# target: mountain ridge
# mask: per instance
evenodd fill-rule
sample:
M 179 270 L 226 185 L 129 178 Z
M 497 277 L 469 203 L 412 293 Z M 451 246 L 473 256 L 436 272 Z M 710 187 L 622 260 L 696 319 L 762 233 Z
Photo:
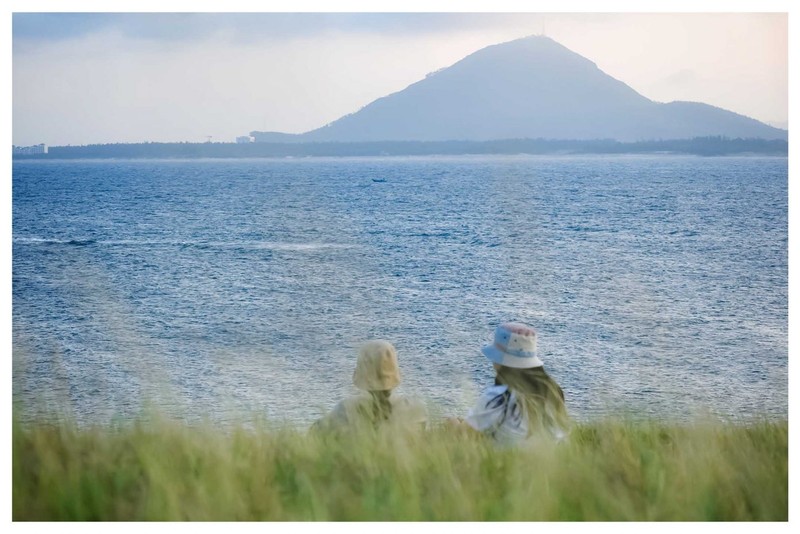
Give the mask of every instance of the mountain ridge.
M 424 141 L 485 141 L 499 139 L 612 139 L 625 142 L 661 139 L 679 139 L 709 136 L 774 139 L 788 139 L 788 132 L 731 111 L 698 102 L 655 102 L 599 69 L 595 63 L 547 37 L 531 36 L 488 46 L 474 52 L 450 66 L 434 72 L 401 90 L 376 99 L 354 113 L 348 114 L 322 127 L 300 134 L 255 131 L 250 134 L 259 142 L 327 142 Z

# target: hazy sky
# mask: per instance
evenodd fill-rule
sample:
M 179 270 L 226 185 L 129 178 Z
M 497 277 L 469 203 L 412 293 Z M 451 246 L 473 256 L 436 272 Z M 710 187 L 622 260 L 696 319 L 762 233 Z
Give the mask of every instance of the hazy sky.
M 689 100 L 708 103 L 785 128 L 788 117 L 788 16 L 784 13 L 677 14 L 501 13 L 202 13 L 13 13 L 12 56 L 13 145 L 45 143 L 50 145 L 153 141 L 230 141 L 255 129 L 298 133 L 313 129 L 355 111 L 379 97 L 401 90 L 434 70 L 448 66 L 484 46 L 542 32 L 594 62 L 607 73 L 656 101 Z

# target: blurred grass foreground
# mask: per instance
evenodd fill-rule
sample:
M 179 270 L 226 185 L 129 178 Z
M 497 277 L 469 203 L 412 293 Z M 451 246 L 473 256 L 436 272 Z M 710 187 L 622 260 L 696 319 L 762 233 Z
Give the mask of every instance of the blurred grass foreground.
M 82 428 L 70 423 L 13 424 L 13 520 L 111 520 L 438 521 L 573 521 L 633 521 L 788 520 L 788 425 L 785 421 L 742 424 L 711 422 L 687 424 L 610 420 L 577 424 L 567 442 L 520 449 L 499 449 L 484 440 L 440 429 L 414 433 L 383 432 L 340 437 L 270 427 L 262 423 L 243 423 L 221 430 L 210 424 L 187 424 L 155 417 L 112 427 Z

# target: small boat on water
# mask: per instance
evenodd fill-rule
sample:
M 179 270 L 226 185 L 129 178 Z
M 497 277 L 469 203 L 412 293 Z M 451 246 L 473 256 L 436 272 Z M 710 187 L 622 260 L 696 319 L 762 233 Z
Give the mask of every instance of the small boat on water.
M 384 178 L 372 178 L 372 181 L 378 183 L 382 183 L 386 182 L 386 179 Z

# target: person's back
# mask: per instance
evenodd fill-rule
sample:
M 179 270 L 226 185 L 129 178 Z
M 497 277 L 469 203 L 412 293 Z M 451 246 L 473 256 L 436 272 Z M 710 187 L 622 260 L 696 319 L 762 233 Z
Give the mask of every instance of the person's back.
M 316 428 L 330 430 L 351 429 L 361 427 L 368 429 L 386 427 L 423 428 L 428 420 L 427 407 L 419 400 L 402 396 L 387 397 L 388 406 L 370 394 L 363 394 L 343 399 L 325 416 L 317 422 Z
M 464 421 L 473 429 L 491 438 L 498 443 L 508 445 L 544 438 L 559 441 L 565 438 L 569 431 L 569 422 L 562 389 L 546 372 L 536 350 L 536 331 L 526 325 L 515 323 L 505 323 L 496 328 L 494 344 L 482 348 L 483 354 L 492 362 L 496 372 L 495 384 L 484 390 Z
M 401 381 L 400 373 L 397 363 L 396 351 L 392 344 L 383 340 L 374 340 L 366 343 L 360 348 L 357 362 L 353 377 L 353 383 L 365 393 L 343 399 L 326 415 L 314 424 L 315 430 L 368 430 L 392 427 L 414 429 L 422 429 L 427 421 L 427 409 L 421 401 L 405 397 L 392 397 L 392 391 Z

